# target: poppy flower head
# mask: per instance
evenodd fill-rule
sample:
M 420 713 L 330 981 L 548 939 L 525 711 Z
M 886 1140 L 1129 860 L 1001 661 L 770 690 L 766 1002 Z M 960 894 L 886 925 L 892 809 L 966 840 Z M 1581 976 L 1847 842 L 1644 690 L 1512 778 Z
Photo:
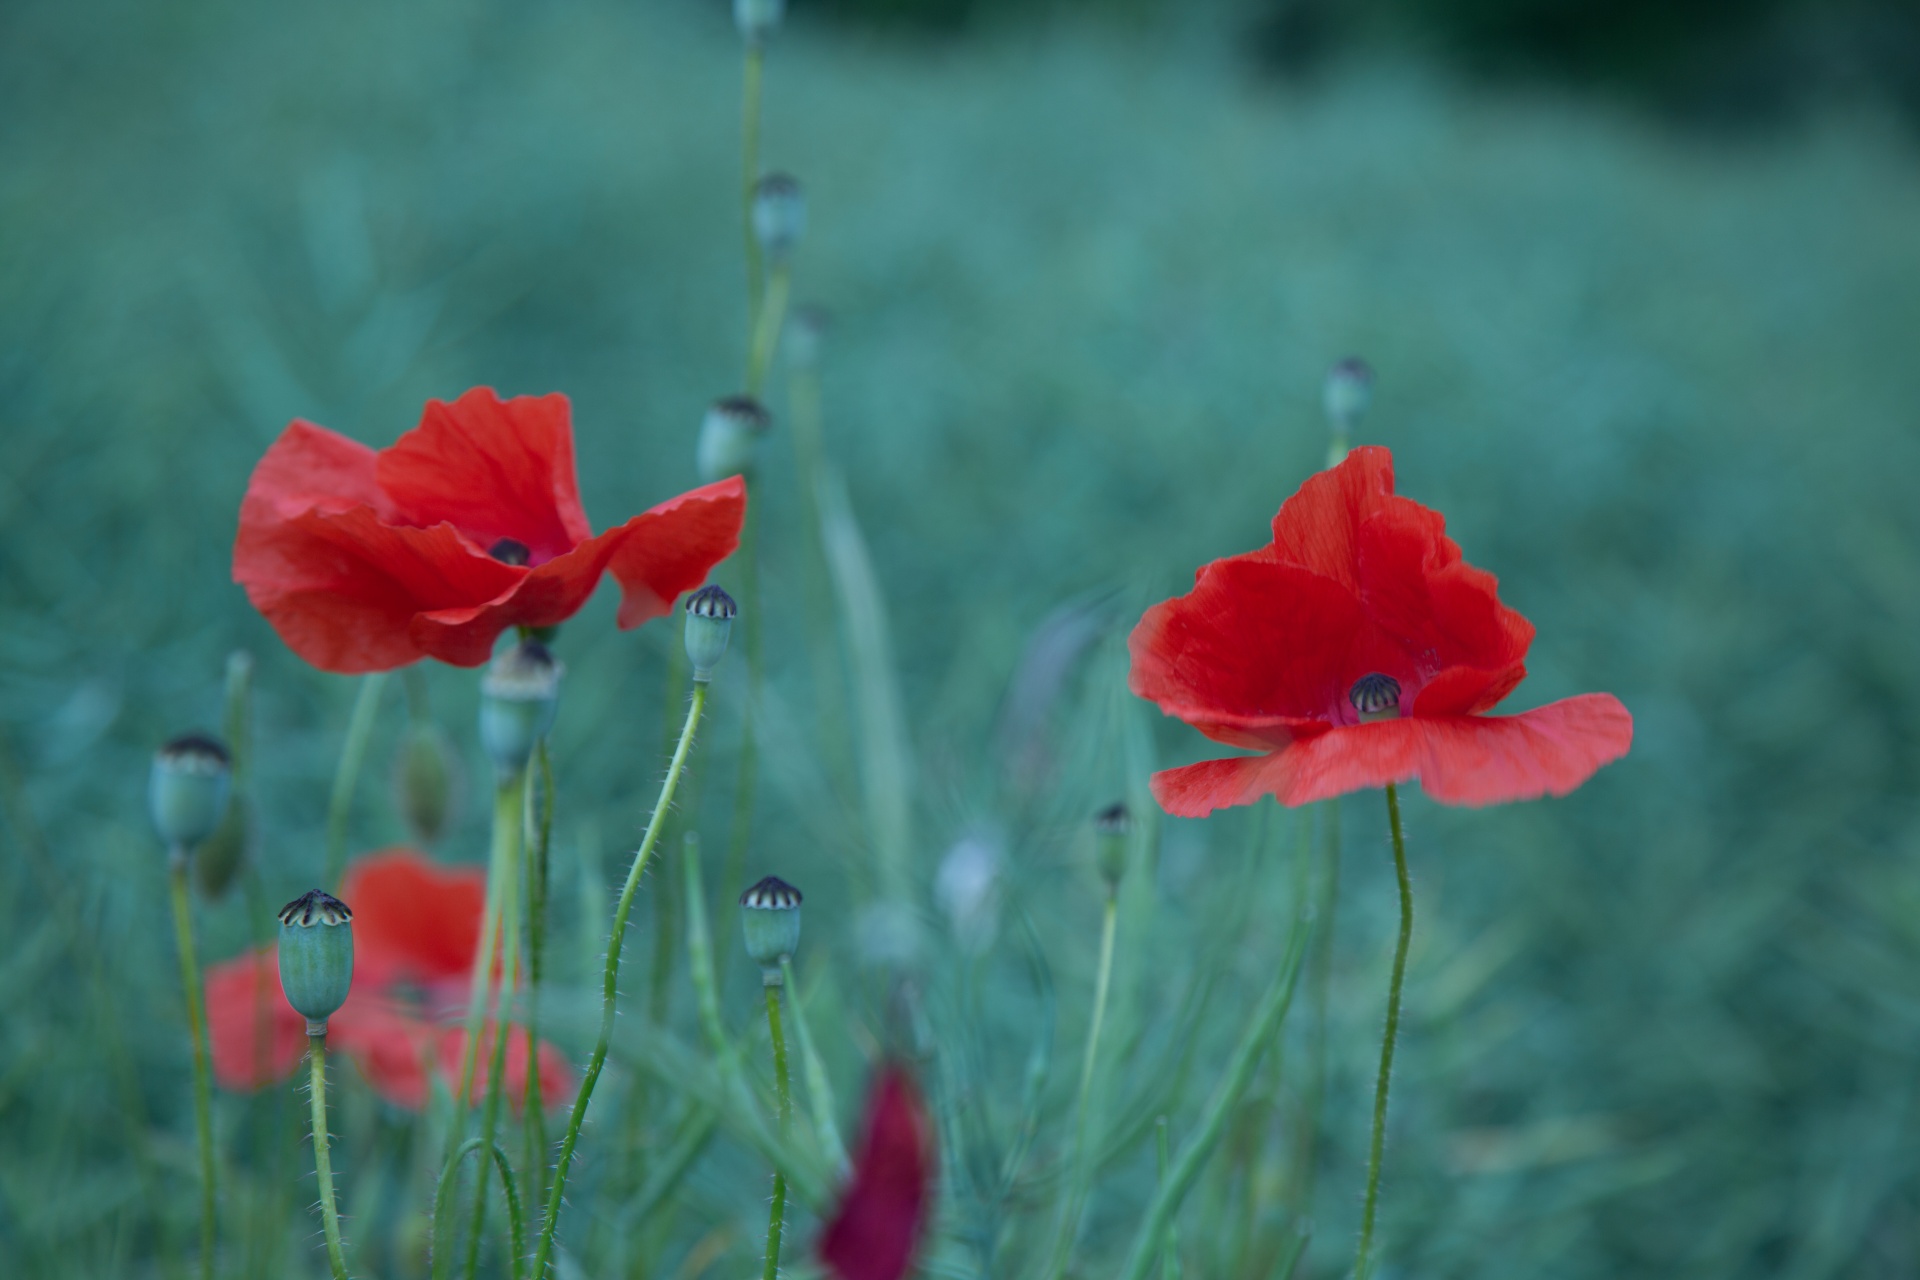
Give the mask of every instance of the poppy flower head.
M 735 477 L 681 495 L 595 536 L 579 500 L 568 401 L 560 395 L 506 399 L 479 387 L 451 402 L 429 401 L 419 425 L 379 452 L 303 420 L 291 424 L 256 466 L 242 505 L 232 573 L 289 646 L 317 668 L 346 673 L 386 670 L 429 656 L 459 666 L 480 666 L 505 629 L 557 626 L 584 605 L 603 573 L 611 573 L 623 588 L 618 625 L 629 628 L 665 612 L 676 597 L 698 585 L 736 547 L 746 502 L 744 484 Z
M 837 1280 L 900 1280 L 909 1270 L 931 1208 L 934 1165 L 933 1125 L 911 1075 L 899 1063 L 884 1066 L 869 1091 L 862 1137 L 850 1181 L 819 1242 L 819 1255 Z
M 1631 740 L 1631 716 L 1610 695 L 1585 695 L 1511 717 L 1485 715 L 1521 682 L 1534 631 L 1526 619 L 1499 601 L 1494 576 L 1466 564 L 1438 513 L 1395 494 L 1391 457 L 1384 448 L 1364 447 L 1305 484 L 1275 515 L 1271 545 L 1203 566 L 1190 593 L 1149 608 L 1130 638 L 1132 690 L 1217 741 L 1261 752 L 1260 756 L 1210 761 L 1156 775 L 1154 793 L 1169 812 L 1190 817 L 1271 794 L 1292 806 L 1357 789 L 1419 778 L 1428 794 L 1446 803 L 1483 804 L 1568 792 L 1626 750 Z

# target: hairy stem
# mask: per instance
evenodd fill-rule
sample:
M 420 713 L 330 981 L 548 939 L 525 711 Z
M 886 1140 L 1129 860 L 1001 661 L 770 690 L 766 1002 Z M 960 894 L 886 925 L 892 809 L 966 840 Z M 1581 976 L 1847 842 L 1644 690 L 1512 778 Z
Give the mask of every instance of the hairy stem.
M 194 1108 L 201 1181 L 201 1276 L 206 1280 L 213 1276 L 216 1239 L 216 1168 L 211 1113 L 211 1084 L 207 1026 L 203 1004 L 200 974 L 195 950 L 190 905 L 189 860 L 185 849 L 175 848 L 170 855 L 171 896 L 181 975 L 192 1040 L 194 1076 Z
M 800 1050 L 810 1109 L 818 1141 L 837 1169 L 845 1170 L 850 1162 L 834 1119 L 834 1099 L 823 1062 L 817 1052 L 789 958 L 782 958 L 781 969 L 786 989 L 791 993 L 790 1008 Z
M 323 1022 L 318 1033 L 312 1033 L 310 1022 L 309 1045 L 311 1125 L 316 1170 L 327 1253 L 334 1280 L 349 1280 L 336 1204 L 330 1157 L 330 1139 L 327 1116 L 326 1089 L 326 1042 Z
M 504 1093 L 507 1050 L 511 1034 L 508 1020 L 519 947 L 519 888 L 524 787 L 515 779 L 503 785 L 503 790 L 510 789 L 514 799 L 498 811 L 503 824 L 511 825 L 501 893 L 502 965 L 493 1012 L 493 1036 L 479 1138 L 484 1148 L 493 1147 Z M 472 1213 L 470 1217 L 464 1275 L 470 1280 L 476 1275 L 483 1233 L 490 1166 L 483 1160 L 477 1173 Z M 529 1059 L 530 1074 L 537 1075 L 532 1069 L 535 1059 Z
M 781 1016 L 780 985 L 767 984 L 764 988 L 766 1006 L 775 1070 L 779 1131 L 784 1140 L 790 1127 L 792 1106 L 788 1057 Z M 777 1280 L 783 1231 L 787 1189 L 784 1175 L 777 1168 L 774 1174 L 773 1191 L 766 1242 L 763 1280 Z
M 1387 1015 L 1375 1092 L 1367 1178 L 1361 1231 L 1356 1255 L 1355 1280 L 1367 1280 L 1371 1266 L 1371 1252 L 1377 1207 L 1391 1072 L 1399 1027 L 1404 977 L 1413 924 L 1413 905 L 1396 788 L 1389 782 L 1386 793 L 1400 908 L 1400 922 L 1390 981 Z

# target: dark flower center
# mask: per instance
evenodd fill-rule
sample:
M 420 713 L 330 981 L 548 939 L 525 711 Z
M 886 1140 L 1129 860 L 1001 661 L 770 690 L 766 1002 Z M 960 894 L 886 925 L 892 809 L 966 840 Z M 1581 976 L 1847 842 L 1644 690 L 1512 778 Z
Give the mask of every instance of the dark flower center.
M 490 547 L 488 553 L 491 557 L 506 564 L 516 566 L 526 566 L 530 559 L 530 550 L 527 545 L 513 538 L 501 538 Z
M 1397 718 L 1400 713 L 1401 688 L 1398 681 L 1382 673 L 1370 673 L 1354 683 L 1349 693 L 1349 699 L 1363 722 Z

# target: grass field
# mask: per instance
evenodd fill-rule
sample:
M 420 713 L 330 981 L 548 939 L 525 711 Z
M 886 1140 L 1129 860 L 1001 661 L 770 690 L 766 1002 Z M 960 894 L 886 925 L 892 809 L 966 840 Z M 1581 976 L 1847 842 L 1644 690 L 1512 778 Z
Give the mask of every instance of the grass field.
M 1319 379 L 1334 358 L 1363 353 L 1380 376 L 1364 439 L 1394 448 L 1402 491 L 1447 513 L 1451 532 L 1540 630 L 1518 706 L 1594 689 L 1618 693 L 1637 719 L 1634 752 L 1571 798 L 1475 812 L 1408 803 L 1419 912 L 1388 1155 L 1382 1277 L 1897 1277 L 1920 1268 L 1920 866 L 1920 507 L 1920 171 L 1910 144 L 1873 113 L 1833 114 L 1790 134 L 1728 145 L 1548 95 L 1481 97 L 1404 66 L 1359 62 L 1295 90 L 1257 82 L 1198 26 L 1161 36 L 1064 25 L 948 45 L 895 44 L 799 22 L 769 52 L 765 159 L 806 182 L 811 216 L 795 288 L 834 315 L 823 371 L 826 443 L 872 557 L 894 663 L 857 644 L 823 689 L 809 654 L 790 432 L 773 433 L 762 516 L 769 672 L 752 874 L 776 870 L 809 894 L 801 980 L 844 1111 L 860 1093 L 878 998 L 858 927 L 879 847 L 896 838 L 928 938 L 925 1011 L 948 1151 L 931 1275 L 1030 1275 L 1044 1253 L 1067 1146 L 1101 910 L 1083 816 L 1207 745 L 1124 694 L 1125 629 L 1206 560 L 1255 546 L 1275 508 L 1325 457 Z M 152 1276 L 190 1252 L 195 1192 L 187 1049 L 163 879 L 142 804 L 149 753 L 171 732 L 218 722 L 225 655 L 258 655 L 259 879 L 275 905 L 317 881 L 332 773 L 355 688 L 292 657 L 228 579 L 236 510 L 253 462 L 294 416 L 384 446 L 433 398 L 480 385 L 573 398 L 586 508 L 601 527 L 691 486 L 700 412 L 742 377 L 737 40 L 718 5 L 150 4 L 12 5 L 0 19 L 0 791 L 0 1252 L 8 1276 Z M 1154 1181 L 1151 1120 L 1164 1111 L 1177 1143 L 1280 954 L 1300 875 L 1297 820 L 1272 807 L 1144 825 L 1122 910 L 1110 1063 L 1098 1077 L 1104 1147 L 1075 1274 L 1113 1275 Z M 1311 1224 L 1301 1276 L 1338 1277 L 1350 1260 L 1395 903 L 1379 798 L 1349 796 L 1327 1014 L 1328 1086 L 1311 1186 L 1289 1164 L 1316 1020 L 1304 1002 L 1180 1219 L 1186 1276 L 1260 1278 Z M 605 591 L 557 642 L 570 670 L 559 726 L 554 1036 L 572 1050 L 590 1040 L 606 901 L 659 783 L 665 624 L 620 634 Z M 570 1207 L 574 1276 L 740 1274 L 758 1266 L 765 1166 L 727 1131 L 694 1164 L 667 1214 L 620 1225 L 668 1111 L 628 1116 L 630 1064 L 618 1062 Z M 215 1100 L 226 1162 L 224 1275 L 322 1275 L 291 1089 Z M 337 1160 L 359 1275 L 416 1276 L 431 1143 L 340 1068 Z M 966 1166 L 1012 1120 L 1036 1045 L 1051 1056 L 1032 1180 L 1007 1200 L 980 1193 Z M 933 884 L 955 847 L 992 850 L 1004 917 L 983 954 L 949 936 Z M 726 668 L 691 826 L 725 826 L 745 671 Z M 384 777 L 402 721 L 387 705 L 351 826 L 356 851 L 404 838 Z M 231 957 L 257 928 L 240 894 L 199 909 L 203 953 Z M 429 675 L 439 717 L 469 745 L 474 677 L 445 667 Z M 441 857 L 477 862 L 486 850 L 485 799 L 474 785 Z M 727 972 L 728 1019 L 751 1044 L 756 987 L 743 960 Z M 898 695 L 904 756 L 847 710 Z M 1034 918 L 1058 1008 L 1036 993 L 1019 914 Z M 130 1056 L 146 1121 L 131 1132 L 112 1045 Z M 874 787 L 909 798 L 905 829 L 875 830 Z M 692 993 L 674 987 L 673 1026 L 697 1044 Z M 629 991 L 641 992 L 651 955 L 642 910 Z M 161 1172 L 159 1210 L 130 1153 L 139 1144 Z M 807 1275 L 808 1208 L 789 1272 Z

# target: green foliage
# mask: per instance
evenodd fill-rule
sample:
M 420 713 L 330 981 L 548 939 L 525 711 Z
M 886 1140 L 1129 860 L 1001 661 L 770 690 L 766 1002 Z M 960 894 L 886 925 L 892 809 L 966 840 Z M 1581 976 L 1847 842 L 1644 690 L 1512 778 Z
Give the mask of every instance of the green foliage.
M 1407 797 L 1409 855 L 1420 900 L 1383 1190 L 1382 1253 L 1402 1276 L 1909 1276 L 1920 1263 L 1920 1161 L 1910 1131 L 1919 1044 L 1918 614 L 1919 179 L 1880 121 L 1836 118 L 1759 150 L 1720 152 L 1547 100 L 1476 100 L 1365 65 L 1298 97 L 1245 85 L 1226 57 L 1074 31 L 946 51 L 872 46 L 797 22 L 770 48 L 765 159 L 808 185 L 795 295 L 835 313 L 823 360 L 827 551 L 848 707 L 839 725 L 816 715 L 785 374 L 775 373 L 761 512 L 770 682 L 756 721 L 764 784 L 748 869 L 806 885 L 808 925 L 793 984 L 848 1131 L 871 1051 L 889 1039 L 919 1056 L 942 1113 L 943 1208 L 929 1275 L 1022 1274 L 1048 1249 L 1066 1168 L 1102 905 L 1087 817 L 1123 794 L 1135 814 L 1096 1101 L 1098 1160 L 1077 1254 L 1086 1277 L 1117 1271 L 1155 1186 L 1154 1120 L 1185 1142 L 1320 877 L 1314 823 L 1267 807 L 1188 824 L 1155 815 L 1143 779 L 1204 745 L 1124 694 L 1124 628 L 1207 559 L 1257 544 L 1275 507 L 1325 455 L 1319 379 L 1335 357 L 1364 353 L 1380 375 L 1363 438 L 1394 447 L 1403 491 L 1431 505 L 1540 631 L 1520 705 L 1607 688 L 1636 713 L 1636 750 L 1569 800 L 1463 813 Z M 0 1253 L 10 1277 L 155 1276 L 190 1250 L 196 1211 L 187 1045 L 143 790 L 154 745 L 219 716 L 225 655 L 255 653 L 249 890 L 198 908 L 204 956 L 218 962 L 266 935 L 272 906 L 321 879 L 329 787 L 356 690 L 290 657 L 228 579 L 234 516 L 252 462 L 294 415 L 385 444 L 434 397 L 478 384 L 573 397 L 585 504 L 600 527 L 692 485 L 700 414 L 740 382 L 746 325 L 738 251 L 737 46 L 721 8 L 617 4 L 41 4 L 0 14 L 0 798 Z M 1299 1276 L 1336 1277 L 1350 1257 L 1395 905 L 1379 798 L 1346 801 L 1321 1124 L 1307 1133 L 1318 1005 L 1298 1004 L 1179 1217 L 1187 1276 L 1256 1277 L 1312 1234 Z M 560 1237 L 588 1275 L 744 1272 L 755 1260 L 773 1138 L 709 1080 L 685 962 L 672 974 L 665 1033 L 640 1035 L 651 946 L 629 944 L 621 1036 L 585 1135 Z M 569 673 L 554 738 L 553 922 L 541 1016 L 578 1062 L 591 1039 L 606 908 L 658 782 L 670 624 L 617 633 L 606 592 L 553 642 Z M 420 1276 L 446 1132 L 379 1103 L 342 1060 L 331 1093 L 337 1174 L 357 1275 Z M 292 1086 L 217 1100 L 225 1275 L 321 1275 L 299 1103 Z M 747 664 L 723 664 L 681 820 L 723 846 Z M 355 852 L 407 838 L 383 779 L 406 731 L 397 698 L 381 708 L 350 828 Z M 720 1009 L 756 1089 L 767 1083 L 757 974 L 720 967 Z M 476 673 L 432 669 L 433 705 L 478 779 Z M 471 787 L 437 855 L 483 858 L 485 787 Z M 900 1002 L 867 962 L 889 946 L 920 948 L 918 999 Z M 712 934 L 734 950 L 737 885 L 711 884 Z M 967 915 L 946 867 L 988 871 L 992 892 Z M 817 1203 L 789 1211 L 796 1272 L 817 1227 Z

